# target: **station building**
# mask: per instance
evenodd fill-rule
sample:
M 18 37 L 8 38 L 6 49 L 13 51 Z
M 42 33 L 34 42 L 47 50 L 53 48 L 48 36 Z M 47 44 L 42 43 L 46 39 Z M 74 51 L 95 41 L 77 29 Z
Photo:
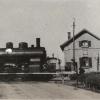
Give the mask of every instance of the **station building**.
M 100 66 L 99 61 L 100 63 L 99 59 L 100 51 L 100 38 L 95 35 L 87 30 L 85 29 L 83 29 L 83 30 L 79 32 L 79 33 L 74 36 L 75 44 L 75 59 L 78 69 L 81 67 L 84 68 L 85 72 L 89 72 L 100 71 L 100 67 L 99 69 Z M 70 32 L 68 35 L 68 40 L 61 45 L 60 46 L 64 54 L 65 64 L 65 70 L 68 71 L 74 71 L 75 69 L 73 65 L 73 60 L 72 62 L 73 56 L 73 36 L 72 38 Z

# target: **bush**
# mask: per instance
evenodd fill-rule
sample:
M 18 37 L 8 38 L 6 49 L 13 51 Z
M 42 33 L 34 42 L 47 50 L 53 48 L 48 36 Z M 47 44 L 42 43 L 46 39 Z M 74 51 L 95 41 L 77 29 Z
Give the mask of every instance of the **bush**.
M 80 82 L 84 82 L 85 86 L 89 88 L 90 88 L 94 89 L 92 88 L 99 89 L 100 89 L 100 73 L 98 72 L 90 72 L 92 73 L 87 73 L 80 75 L 79 74 L 79 78 L 78 76 Z
M 90 73 L 79 74 L 77 78 L 77 75 L 75 74 L 73 74 L 69 76 L 70 78 L 70 80 L 76 80 L 78 77 L 78 81 L 82 83 L 83 85 L 84 83 L 86 88 L 95 89 L 100 89 L 100 72 L 92 72 Z
M 76 80 L 77 79 L 77 75 L 76 74 L 72 74 L 69 76 L 70 80 Z
M 86 76 L 85 74 L 82 74 L 78 76 L 78 78 L 79 82 L 83 83 L 84 82 L 85 84 Z

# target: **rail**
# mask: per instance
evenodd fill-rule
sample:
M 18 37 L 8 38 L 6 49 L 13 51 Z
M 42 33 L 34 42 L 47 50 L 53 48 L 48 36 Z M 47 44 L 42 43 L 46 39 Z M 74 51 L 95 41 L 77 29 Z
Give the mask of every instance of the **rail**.
M 43 73 L 43 72 L 40 73 L 36 72 L 38 73 L 0 73 L 0 75 L 13 74 L 50 74 L 54 75 L 52 74 L 57 75 L 61 74 L 65 75 L 63 74 L 69 74 L 67 75 L 71 74 L 74 74 L 76 72 L 62 72 L 50 73 L 45 73 L 47 72 Z
M 0 73 L 0 75 L 40 75 L 38 74 L 43 75 L 43 74 L 46 75 L 51 75 L 49 74 L 53 75 L 57 75 L 62 79 L 60 80 L 63 85 L 64 85 L 65 82 L 64 75 L 68 75 L 76 73 L 74 72 L 66 72 L 60 71 L 62 72 L 50 73 L 45 73 L 47 72 L 43 73 L 44 72 L 38 73 L 39 72 L 35 73 Z M 59 80 L 55 80 L 53 81 L 57 81 Z

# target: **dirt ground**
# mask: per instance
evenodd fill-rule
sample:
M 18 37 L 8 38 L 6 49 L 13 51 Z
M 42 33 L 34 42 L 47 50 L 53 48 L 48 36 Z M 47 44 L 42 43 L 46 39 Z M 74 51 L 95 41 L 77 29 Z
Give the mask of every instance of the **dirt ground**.
M 98 93 L 94 93 L 96 92 L 81 89 L 77 89 L 77 90 L 73 87 L 71 86 L 59 84 L 51 82 L 48 83 L 44 82 L 0 82 L 0 99 L 7 99 L 11 100 L 12 98 L 12 100 L 17 99 L 24 99 L 28 100 L 30 99 L 34 100 L 32 99 L 39 100 L 64 100 L 68 99 L 77 100 L 83 99 L 82 100 L 94 99 L 92 100 L 96 99 L 100 99 L 100 94 Z

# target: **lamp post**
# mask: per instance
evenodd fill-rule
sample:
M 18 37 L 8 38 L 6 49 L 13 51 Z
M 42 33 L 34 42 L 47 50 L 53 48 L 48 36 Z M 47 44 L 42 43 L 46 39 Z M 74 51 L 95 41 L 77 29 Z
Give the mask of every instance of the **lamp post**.
M 98 52 L 97 63 L 97 72 L 99 72 L 99 54 Z
M 61 60 L 59 58 L 58 60 L 59 70 L 61 73 L 61 66 L 60 63 L 61 65 Z
M 64 79 L 63 72 L 61 68 L 61 59 L 58 59 L 59 68 L 61 79 L 63 85 L 64 83 Z

